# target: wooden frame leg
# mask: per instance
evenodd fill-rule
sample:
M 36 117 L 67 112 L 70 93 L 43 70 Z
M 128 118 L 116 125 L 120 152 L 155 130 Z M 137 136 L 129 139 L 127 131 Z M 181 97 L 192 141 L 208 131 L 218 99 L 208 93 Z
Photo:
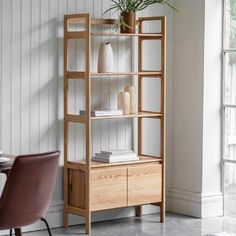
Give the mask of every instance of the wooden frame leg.
M 135 209 L 135 213 L 136 217 L 142 217 L 142 206 L 136 206 Z
M 88 212 L 85 218 L 86 233 L 86 234 L 90 234 L 91 232 L 91 212 Z
M 69 215 L 65 212 L 64 211 L 63 218 L 63 223 L 65 228 L 68 228 L 69 226 Z
M 165 205 L 163 202 L 160 207 L 160 221 L 161 223 L 165 223 L 166 214 L 165 209 L 166 211 L 165 206 Z

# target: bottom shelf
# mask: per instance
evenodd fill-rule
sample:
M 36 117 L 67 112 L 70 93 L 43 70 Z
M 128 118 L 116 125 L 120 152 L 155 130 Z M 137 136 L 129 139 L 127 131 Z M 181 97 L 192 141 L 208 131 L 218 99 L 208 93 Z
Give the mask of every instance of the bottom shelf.
M 134 164 L 149 163 L 156 162 L 161 163 L 162 161 L 162 159 L 160 158 L 150 156 L 146 156 L 142 155 L 143 156 L 139 156 L 139 160 L 135 161 L 120 162 L 116 163 L 104 163 L 95 161 L 91 161 L 91 168 L 95 168 L 106 167 L 113 166 L 130 165 Z M 85 161 L 81 161 L 73 162 L 68 161 L 68 163 L 73 165 L 76 164 L 82 165 L 84 166 L 86 165 Z

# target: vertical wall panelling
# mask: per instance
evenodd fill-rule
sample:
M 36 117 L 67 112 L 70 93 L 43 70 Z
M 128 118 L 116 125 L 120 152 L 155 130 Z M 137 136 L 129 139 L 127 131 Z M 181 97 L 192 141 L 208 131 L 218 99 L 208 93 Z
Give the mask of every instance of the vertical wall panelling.
M 39 48 L 40 42 L 40 32 L 39 28 L 41 24 L 41 14 L 39 10 L 40 8 L 40 1 L 31 1 L 31 42 L 30 47 L 31 45 L 31 51 L 30 56 L 31 54 L 30 66 L 31 70 L 30 73 L 31 77 L 30 92 L 31 92 L 30 97 L 30 138 L 31 136 L 30 145 L 30 152 L 40 152 L 40 125 L 39 127 L 40 121 L 40 92 L 38 88 L 40 87 L 40 46 Z
M 21 48 L 20 42 L 21 20 L 21 11 L 18 9 L 21 9 L 21 2 L 20 0 L 16 0 L 12 6 L 12 22 L 11 26 L 12 38 L 11 42 L 12 46 L 11 56 L 12 60 L 11 71 L 12 71 L 11 86 L 12 91 L 11 94 L 11 127 L 12 125 L 11 132 L 11 151 L 18 153 L 20 152 L 20 127 L 21 125 L 19 117 L 20 111 L 20 93 L 21 85 L 20 87 L 21 79 L 21 70 L 20 65 L 21 52 L 20 48 Z
M 102 78 L 92 78 L 92 87 L 91 85 L 92 91 L 92 109 L 98 109 L 101 105 L 101 96 Z M 92 152 L 93 154 L 100 151 L 101 147 L 101 122 L 99 121 L 94 121 L 96 122 L 92 122 Z M 92 40 L 92 47 L 93 58 L 91 63 L 92 65 L 92 71 L 97 71 L 97 64 L 98 52 L 99 48 L 98 48 L 102 41 L 102 37 L 94 37 Z M 102 14 L 102 8 L 103 0 L 97 0 L 92 2 L 94 3 L 93 10 L 93 14 L 95 18 L 101 18 Z M 101 30 L 101 26 L 97 27 L 93 27 L 92 30 L 95 32 L 100 32 Z
M 110 109 L 110 105 L 109 86 L 109 77 L 103 77 L 101 83 L 101 97 L 102 105 L 101 103 L 102 109 Z M 109 121 L 102 120 L 101 123 L 101 149 L 104 150 L 109 149 L 109 144 L 110 146 L 109 139 Z M 109 8 L 110 6 L 110 0 L 103 0 L 102 3 L 101 10 L 102 18 L 110 18 L 112 13 L 108 12 L 105 14 L 103 14 L 105 10 Z M 105 37 L 102 37 L 102 43 L 106 42 L 105 41 Z M 105 27 L 107 26 L 102 26 L 102 30 L 105 30 Z
M 3 43 L 2 52 L 2 106 L 2 133 L 8 134 L 6 135 L 2 135 L 2 148 L 4 147 L 6 151 L 10 152 L 11 150 L 11 134 L 10 136 L 11 128 L 11 86 L 12 82 L 11 81 L 12 77 L 11 66 L 12 57 L 11 51 L 12 53 L 11 36 L 12 38 L 11 31 L 11 13 L 12 1 L 4 0 L 2 2 L 3 6 L 2 6 L 4 10 L 3 9 L 2 16 L 2 45 Z
M 22 0 L 21 29 L 21 66 L 21 122 L 21 153 L 30 153 L 30 78 L 30 55 L 31 35 L 30 29 L 31 21 L 30 17 L 31 15 L 31 1 L 26 0 Z M 47 68 L 41 68 L 41 74 L 47 70 Z M 43 128 L 41 125 L 40 128 L 41 132 L 43 132 Z M 40 109 L 45 107 L 41 104 Z M 42 95 L 40 98 L 42 99 Z
M 49 85 L 49 80 L 48 75 L 49 77 L 48 63 L 49 51 L 48 53 L 49 47 L 48 40 L 49 32 L 48 27 L 49 27 L 48 23 L 49 17 L 48 7 L 49 7 L 47 0 L 41 0 L 40 3 L 41 3 L 40 20 L 40 75 L 40 87 L 39 91 L 40 95 L 39 101 L 40 99 L 40 110 L 39 114 L 40 120 L 40 151 L 42 152 L 47 150 L 48 148 L 49 141 L 48 124 L 49 98 L 49 93 L 48 95 L 49 90 L 48 83 Z

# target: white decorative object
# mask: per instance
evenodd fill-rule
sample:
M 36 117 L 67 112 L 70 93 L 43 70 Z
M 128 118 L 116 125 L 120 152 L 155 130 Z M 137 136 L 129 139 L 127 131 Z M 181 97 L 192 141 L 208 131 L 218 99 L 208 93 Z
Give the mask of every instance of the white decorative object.
M 108 42 L 106 43 L 101 44 L 99 51 L 98 60 L 98 73 L 106 73 L 113 72 L 113 50 L 110 43 Z
M 130 113 L 133 114 L 137 113 L 137 102 L 136 98 L 135 87 L 131 85 L 127 85 L 124 87 L 124 91 L 127 92 L 129 92 L 130 96 Z
M 128 92 L 119 92 L 118 97 L 118 105 L 119 109 L 123 110 L 123 114 L 126 115 L 130 114 L 130 93 Z

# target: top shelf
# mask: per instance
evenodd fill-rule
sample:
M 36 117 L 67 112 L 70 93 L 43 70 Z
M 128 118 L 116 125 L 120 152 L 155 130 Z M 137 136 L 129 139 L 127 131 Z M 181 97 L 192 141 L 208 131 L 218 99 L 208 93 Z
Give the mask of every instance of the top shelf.
M 72 14 L 68 15 L 65 15 L 64 18 L 67 24 L 84 24 L 86 20 L 84 19 L 89 16 L 88 15 L 88 14 Z M 119 24 L 119 20 L 117 19 L 92 18 L 90 20 L 90 24 L 93 25 L 99 25 L 97 26 L 106 25 L 117 25 Z M 165 16 L 156 16 L 152 17 L 139 17 L 136 21 L 137 26 L 140 22 L 145 21 L 160 21 L 165 19 Z
M 101 36 L 108 37 L 138 37 L 148 39 L 161 39 L 163 36 L 163 34 L 159 33 L 135 33 L 131 34 L 127 33 L 120 33 L 102 32 L 92 32 L 91 35 L 92 37 L 96 37 L 98 36 L 103 37 Z M 67 33 L 65 36 L 66 39 L 82 39 L 86 38 L 86 31 L 67 31 Z

